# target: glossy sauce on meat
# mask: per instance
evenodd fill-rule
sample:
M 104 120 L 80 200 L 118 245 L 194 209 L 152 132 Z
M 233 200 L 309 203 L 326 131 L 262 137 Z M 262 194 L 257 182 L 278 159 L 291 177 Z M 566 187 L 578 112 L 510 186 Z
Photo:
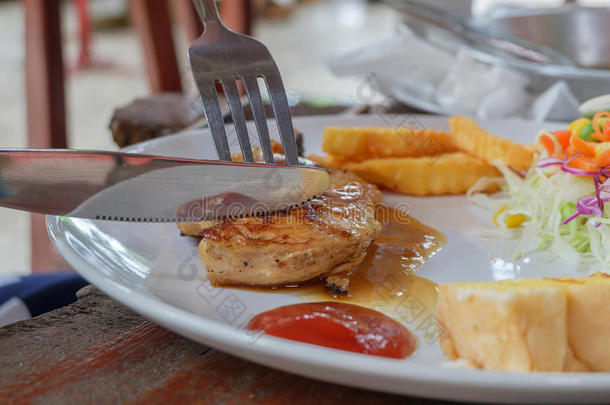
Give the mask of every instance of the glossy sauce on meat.
M 416 302 L 425 311 L 432 313 L 436 304 L 438 289 L 435 283 L 417 275 L 417 271 L 427 260 L 441 249 L 446 242 L 445 235 L 420 223 L 412 217 L 398 210 L 391 209 L 384 206 L 377 206 L 376 217 L 382 224 L 381 235 L 369 246 L 366 256 L 362 262 L 343 276 L 349 278 L 349 293 L 345 295 L 336 294 L 318 281 L 300 285 L 290 285 L 268 289 L 254 289 L 263 292 L 279 292 L 296 294 L 304 301 L 321 301 L 332 300 L 360 304 L 386 311 L 400 311 L 400 304 L 410 300 Z

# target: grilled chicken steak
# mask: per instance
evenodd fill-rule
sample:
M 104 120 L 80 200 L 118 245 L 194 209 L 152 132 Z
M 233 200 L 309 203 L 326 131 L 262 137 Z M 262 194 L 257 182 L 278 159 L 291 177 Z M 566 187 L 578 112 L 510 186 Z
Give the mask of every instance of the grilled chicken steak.
M 199 253 L 205 265 L 209 279 L 216 285 L 240 285 L 269 287 L 303 282 L 319 278 L 327 279 L 331 289 L 346 291 L 348 286 L 341 275 L 362 261 L 368 247 L 380 234 L 381 223 L 375 219 L 375 203 L 381 202 L 381 194 L 375 186 L 366 182 L 350 172 L 338 169 L 330 174 L 330 187 L 320 196 L 300 207 L 286 212 L 266 216 L 178 224 L 183 234 L 203 237 L 199 247 Z

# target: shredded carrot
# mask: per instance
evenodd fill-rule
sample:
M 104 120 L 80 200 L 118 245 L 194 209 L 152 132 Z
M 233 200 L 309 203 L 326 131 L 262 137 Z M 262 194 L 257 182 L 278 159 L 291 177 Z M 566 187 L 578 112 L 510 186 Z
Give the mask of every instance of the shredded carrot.
M 604 132 L 600 135 L 592 134 L 592 138 L 593 137 L 601 142 L 610 142 L 610 133 L 606 132 Z
M 569 130 L 558 130 L 558 131 L 542 133 L 539 137 L 538 140 L 540 143 L 546 150 L 550 156 L 562 156 L 564 151 L 569 145 L 569 141 L 573 131 Z M 556 150 L 559 146 L 560 150 Z
M 557 140 L 564 150 L 569 146 L 571 135 L 572 137 L 572 131 L 568 129 L 566 130 L 560 130 L 552 132 L 552 133 L 556 138 Z M 557 154 L 561 151 L 556 151 Z
M 576 135 L 572 135 L 570 139 L 570 144 L 567 149 L 568 155 L 572 156 L 575 154 L 580 153 L 588 157 L 595 157 L 595 148 L 596 142 L 589 142 L 582 139 Z
M 605 138 L 610 139 L 610 120 L 608 121 L 607 121 L 605 125 L 603 130 L 603 134 Z
M 594 132 L 591 136 L 595 139 L 603 142 L 610 141 L 610 137 L 606 137 L 606 131 L 601 129 L 598 123 L 600 118 L 605 117 L 610 118 L 610 112 L 606 111 L 600 111 L 595 114 L 592 120 L 592 124 Z
M 548 134 L 544 133 L 544 134 L 540 135 L 539 140 L 542 145 L 546 150 L 550 156 L 554 155 L 555 153 L 555 144 L 551 138 Z
M 598 160 L 597 162 L 594 158 L 587 156 L 583 156 L 581 155 L 572 160 L 568 165 L 573 168 L 582 170 L 587 171 L 595 171 L 599 170 Z

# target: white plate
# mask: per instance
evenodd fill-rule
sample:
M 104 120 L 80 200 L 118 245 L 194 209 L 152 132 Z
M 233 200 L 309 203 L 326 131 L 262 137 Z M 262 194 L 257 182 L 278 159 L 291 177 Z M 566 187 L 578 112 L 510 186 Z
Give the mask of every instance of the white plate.
M 447 364 L 435 340 L 425 341 L 418 328 L 424 317 L 405 324 L 419 337 L 418 350 L 406 360 L 394 360 L 345 352 L 249 333 L 242 327 L 253 315 L 278 306 L 302 301 L 295 294 L 267 293 L 210 287 L 196 252 L 197 240 L 180 236 L 175 224 L 139 224 L 47 217 L 48 230 L 58 250 L 79 273 L 106 293 L 144 316 L 184 336 L 240 357 L 300 375 L 361 388 L 432 398 L 493 402 L 607 402 L 610 397 L 610 374 L 508 373 L 462 369 Z M 414 198 L 387 193 L 386 201 L 391 205 L 401 201 L 411 204 L 411 215 L 446 234 L 449 243 L 420 269 L 418 274 L 437 282 L 495 280 L 512 278 L 588 274 L 592 269 L 575 269 L 558 262 L 549 262 L 535 257 L 530 260 L 512 261 L 506 243 L 481 239 L 471 234 L 473 230 L 489 224 L 490 214 L 467 204 L 464 197 Z M 321 136 L 324 126 L 378 126 L 419 125 L 431 128 L 447 128 L 446 118 L 426 116 L 385 116 L 350 117 L 332 116 L 297 118 L 294 125 L 304 133 L 307 153 L 320 153 Z M 209 133 L 201 130 L 164 137 L 132 147 L 129 151 L 189 157 L 214 158 L 215 154 Z M 488 129 L 521 142 L 531 142 L 541 125 L 520 121 L 492 121 L 481 124 Z

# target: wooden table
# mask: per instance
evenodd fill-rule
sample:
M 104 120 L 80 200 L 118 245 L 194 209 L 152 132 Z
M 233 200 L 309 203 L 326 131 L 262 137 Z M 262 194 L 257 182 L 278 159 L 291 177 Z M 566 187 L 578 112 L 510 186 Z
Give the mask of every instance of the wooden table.
M 78 293 L 79 300 L 71 305 L 33 319 L 6 326 L 0 330 L 0 403 L 22 404 L 33 403 L 53 404 L 78 403 L 131 403 L 152 404 L 161 403 L 182 404 L 197 403 L 242 404 L 254 403 L 291 404 L 311 403 L 320 404 L 439 404 L 443 402 L 396 396 L 320 382 L 278 371 L 237 358 L 191 341 L 148 321 L 89 285 Z
M 92 287 L 87 287 L 79 292 L 79 300 L 74 304 L 30 320 L 12 324 L 0 329 L 0 404 L 55 403 L 177 403 L 181 404 L 196 403 L 245 404 L 251 403 L 294 404 L 308 403 L 323 404 L 439 404 L 443 402 L 396 396 L 320 382 L 275 370 L 246 361 L 193 342 L 144 319 Z M 369 108 L 368 112 L 383 114 L 391 119 L 398 114 L 412 113 L 411 109 L 389 103 L 383 106 Z M 293 115 L 303 115 L 341 112 L 345 107 L 330 108 L 325 111 L 305 106 L 297 106 L 292 110 Z

